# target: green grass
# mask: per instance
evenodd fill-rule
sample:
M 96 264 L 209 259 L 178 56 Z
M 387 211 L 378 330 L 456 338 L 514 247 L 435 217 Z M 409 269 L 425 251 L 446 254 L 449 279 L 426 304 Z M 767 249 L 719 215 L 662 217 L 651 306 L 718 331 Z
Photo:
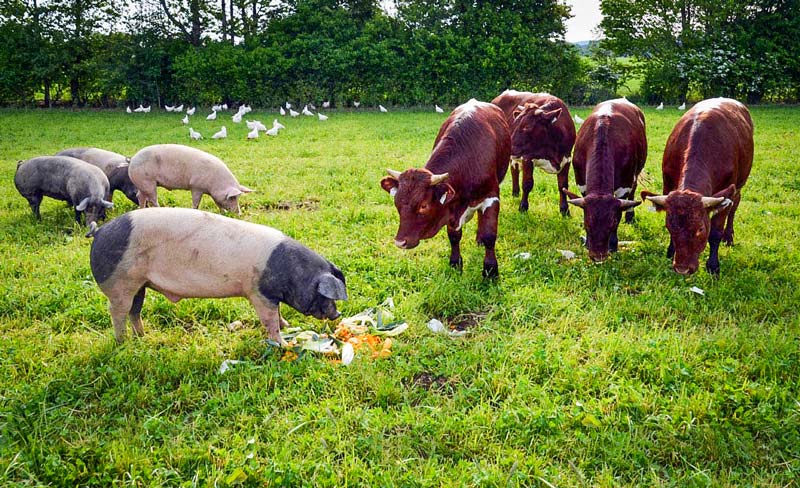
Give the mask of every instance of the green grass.
M 222 157 L 243 184 L 258 191 L 242 197 L 243 219 L 274 226 L 325 255 L 345 272 L 351 301 L 339 304 L 347 316 L 392 297 L 411 329 L 397 339 L 392 357 L 374 361 L 360 355 L 348 369 L 310 355 L 288 364 L 264 344 L 255 313 L 244 299 L 188 300 L 175 305 L 151 291 L 143 310 L 147 336 L 116 346 L 104 298 L 91 277 L 88 260 L 89 243 L 63 203 L 45 199 L 39 223 L 12 184 L 16 161 L 74 146 L 92 145 L 130 155 L 149 143 L 191 143 L 177 115 L 55 111 L 0 111 L 0 476 L 0 485 L 119 486 L 306 486 L 796 486 L 800 477 L 800 292 L 800 222 L 799 108 L 755 107 L 756 147 L 754 167 L 737 216 L 737 246 L 720 250 L 721 278 L 714 280 L 704 270 L 687 279 L 672 272 L 664 253 L 668 238 L 661 215 L 637 208 L 637 223 L 620 229 L 620 239 L 637 241 L 602 265 L 591 264 L 577 238 L 583 233 L 580 209 L 568 220 L 558 215 L 555 178 L 538 171 L 528 214 L 519 214 L 507 180 L 503 185 L 498 248 L 501 279 L 493 284 L 480 280 L 483 251 L 474 244 L 475 221 L 465 226 L 463 275 L 447 267 L 448 243 L 444 233 L 408 252 L 391 245 L 398 219 L 390 198 L 377 184 L 385 169 L 423 165 L 444 115 L 429 113 L 331 113 L 331 120 L 289 119 L 280 137 L 245 141 L 246 129 L 223 117 L 230 139 L 190 144 Z M 681 112 L 646 110 L 649 142 L 646 189 L 661 190 L 660 160 L 665 140 Z M 465 313 L 481 318 L 467 339 L 456 340 L 432 335 L 424 325 L 432 316 L 449 321 Z M 159 191 L 162 205 L 190 206 L 188 191 Z M 320 322 L 283 308 L 291 324 L 320 328 Z M 218 375 L 223 359 L 246 359 L 249 365 Z M 208 137 L 221 125 L 193 117 L 194 126 Z M 118 193 L 112 217 L 134 208 Z M 563 263 L 556 249 L 573 249 L 580 259 Z M 440 380 L 428 389 L 415 380 L 425 373 Z M 249 327 L 229 333 L 226 324 L 240 319 Z M 269 125 L 274 114 L 250 113 Z M 522 250 L 533 254 L 528 261 L 513 257 Z M 705 289 L 705 297 L 689 292 L 691 285 Z M 217 212 L 207 195 L 201 208 Z M 585 118 L 590 108 L 573 110 Z

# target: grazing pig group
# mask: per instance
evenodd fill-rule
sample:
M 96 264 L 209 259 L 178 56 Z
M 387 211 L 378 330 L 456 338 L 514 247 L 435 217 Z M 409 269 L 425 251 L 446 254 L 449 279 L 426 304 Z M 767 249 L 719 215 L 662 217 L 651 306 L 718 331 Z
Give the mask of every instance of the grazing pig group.
M 254 191 L 239 184 L 236 178 L 222 161 L 215 156 L 192 147 L 174 144 L 162 144 L 145 147 L 131 158 L 128 171 L 131 179 L 138 189 L 138 201 L 140 208 L 144 208 L 148 203 L 157 207 L 157 185 L 167 189 L 187 189 L 191 191 L 193 208 L 198 208 L 203 194 L 209 194 L 220 209 L 240 213 L 238 199 L 241 194 Z
M 287 323 L 280 315 L 279 304 L 284 303 L 305 314 L 321 319 L 336 319 L 339 315 L 334 300 L 347 300 L 345 278 L 338 268 L 298 242 L 271 228 L 193 209 L 152 208 L 130 211 L 88 234 L 94 236 L 90 254 L 90 263 L 93 276 L 108 300 L 116 341 L 121 342 L 126 338 L 126 317 L 130 318 L 134 334 L 143 335 L 141 311 L 147 287 L 158 291 L 174 302 L 187 298 L 245 297 L 250 301 L 272 340 L 285 345 L 279 328 Z
M 108 179 L 102 170 L 81 160 L 65 156 L 45 156 L 18 162 L 14 180 L 15 185 L 20 194 L 27 200 L 36 218 L 40 218 L 40 206 L 44 196 L 65 201 L 75 209 L 75 220 L 80 224 L 81 214 L 85 214 L 86 225 L 106 218 L 106 210 L 113 207 L 113 203 L 107 200 L 110 192 Z

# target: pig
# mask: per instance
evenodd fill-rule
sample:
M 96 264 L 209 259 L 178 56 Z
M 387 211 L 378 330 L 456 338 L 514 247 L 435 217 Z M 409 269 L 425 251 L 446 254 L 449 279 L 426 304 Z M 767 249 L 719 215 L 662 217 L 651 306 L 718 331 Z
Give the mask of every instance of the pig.
M 138 204 L 137 189 L 131 180 L 128 174 L 128 164 L 130 159 L 120 154 L 102 149 L 90 147 L 81 147 L 62 150 L 55 155 L 60 156 L 68 156 L 83 160 L 88 163 L 101 169 L 106 175 L 109 181 L 110 187 L 110 193 L 107 200 L 111 200 L 113 192 L 119 190 L 131 201 L 135 204 Z
M 270 338 L 281 345 L 286 345 L 280 334 L 280 327 L 288 325 L 280 315 L 279 304 L 284 303 L 302 313 L 320 319 L 335 319 L 340 316 L 334 300 L 347 300 L 345 277 L 337 267 L 311 250 L 275 229 L 198 210 L 178 208 L 148 208 L 131 211 L 98 228 L 94 226 L 86 236 L 94 236 L 90 253 L 91 271 L 101 290 L 107 297 L 116 340 L 122 343 L 126 338 L 126 315 L 130 318 L 134 334 L 140 336 L 144 333 L 140 316 L 146 288 L 156 290 L 174 302 L 187 298 L 246 297 L 254 307 Z
M 44 196 L 66 201 L 68 205 L 74 206 L 76 222 L 81 223 L 81 213 L 85 214 L 86 225 L 106 218 L 106 210 L 113 207 L 113 203 L 106 199 L 110 192 L 108 179 L 102 170 L 81 160 L 65 156 L 44 156 L 18 162 L 14 180 L 15 185 L 20 194 L 28 201 L 36 218 L 40 219 L 40 204 Z
M 174 144 L 160 144 L 146 147 L 137 152 L 131 159 L 128 171 L 131 180 L 138 189 L 138 202 L 141 209 L 149 203 L 158 208 L 157 193 L 157 185 L 169 189 L 190 189 L 192 194 L 192 207 L 197 209 L 203 194 L 209 194 L 220 209 L 240 213 L 238 199 L 241 194 L 254 191 L 241 185 L 223 162 L 217 157 L 195 148 Z

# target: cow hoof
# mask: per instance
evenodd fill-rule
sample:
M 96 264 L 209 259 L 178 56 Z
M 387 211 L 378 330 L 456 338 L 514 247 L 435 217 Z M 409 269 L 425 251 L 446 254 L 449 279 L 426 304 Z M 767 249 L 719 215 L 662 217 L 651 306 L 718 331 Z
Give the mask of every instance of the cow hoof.
M 719 264 L 714 265 L 710 263 L 706 263 L 706 268 L 708 273 L 713 276 L 713 277 L 718 278 L 720 274 L 720 268 Z
M 733 235 L 729 237 L 723 237 L 722 241 L 725 245 L 730 247 L 734 245 Z
M 512 197 L 519 197 L 519 191 L 512 191 Z
M 461 272 L 463 268 L 463 259 L 460 257 L 456 260 L 451 259 L 449 263 L 451 268 L 455 269 Z
M 561 213 L 562 217 L 570 217 L 570 214 L 569 209 L 561 209 Z
M 498 267 L 496 263 L 494 264 L 484 264 L 482 275 L 484 279 L 492 280 L 496 280 L 499 276 Z
M 521 202 L 519 206 L 519 211 L 522 212 L 527 212 L 528 210 L 528 203 L 526 202 Z

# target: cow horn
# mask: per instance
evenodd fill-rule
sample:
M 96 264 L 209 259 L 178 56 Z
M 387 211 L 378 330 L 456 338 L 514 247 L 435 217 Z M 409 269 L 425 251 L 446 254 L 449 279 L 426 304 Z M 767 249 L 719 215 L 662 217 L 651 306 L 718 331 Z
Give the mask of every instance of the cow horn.
M 431 177 L 431 181 L 430 185 L 433 186 L 442 182 L 443 182 L 448 179 L 449 175 L 449 173 L 444 173 L 442 174 L 433 174 Z
M 725 197 L 702 197 L 702 201 L 704 208 L 712 208 L 717 206 L 724 202 Z
M 649 201 L 659 206 L 663 206 L 666 204 L 667 196 L 663 195 L 652 195 L 650 196 L 646 196 L 645 198 Z
M 387 174 L 391 177 L 397 180 L 399 180 L 401 173 L 401 172 L 390 169 L 387 168 Z

